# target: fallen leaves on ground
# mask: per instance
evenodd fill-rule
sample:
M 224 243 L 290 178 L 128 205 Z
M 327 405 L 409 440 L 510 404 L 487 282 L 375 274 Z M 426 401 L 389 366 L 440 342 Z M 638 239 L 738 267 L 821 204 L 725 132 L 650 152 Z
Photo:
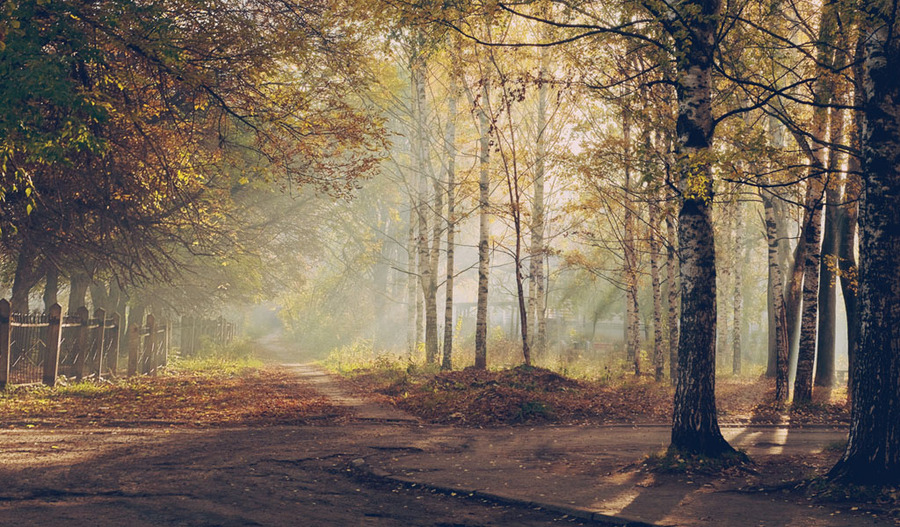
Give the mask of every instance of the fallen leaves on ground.
M 126 426 L 130 423 L 142 426 L 158 424 L 169 426 L 264 425 L 295 424 L 314 419 L 333 418 L 341 415 L 342 411 L 329 404 L 327 399 L 299 381 L 293 373 L 280 368 L 267 366 L 263 368 L 247 368 L 236 373 L 209 371 L 177 371 L 150 377 L 146 376 L 101 383 L 81 383 L 52 389 L 40 386 L 16 387 L 0 395 L 0 422 L 9 426 L 59 426 L 68 424 L 99 425 L 112 424 Z
M 672 414 L 673 388 L 667 383 L 657 383 L 649 377 L 628 377 L 610 382 L 575 380 L 546 369 L 521 366 L 504 370 L 483 370 L 469 369 L 434 374 L 405 372 L 397 369 L 377 368 L 357 371 L 345 380 L 358 393 L 401 408 L 421 418 L 440 423 L 480 426 L 543 422 L 565 424 L 594 423 L 670 423 Z M 717 381 L 717 405 L 722 423 L 749 424 L 819 424 L 842 425 L 848 422 L 848 404 L 819 396 L 813 404 L 786 410 L 774 404 L 774 387 L 771 380 L 727 378 Z
M 570 379 L 544 368 L 518 367 L 506 370 L 492 371 L 469 369 L 430 375 L 387 374 L 383 371 L 373 370 L 355 375 L 350 382 L 362 393 L 379 393 L 384 400 L 420 417 L 436 422 L 482 426 L 491 425 L 544 422 L 570 423 L 583 422 L 653 422 L 671 418 L 671 389 L 667 386 L 642 380 L 615 386 L 601 383 Z

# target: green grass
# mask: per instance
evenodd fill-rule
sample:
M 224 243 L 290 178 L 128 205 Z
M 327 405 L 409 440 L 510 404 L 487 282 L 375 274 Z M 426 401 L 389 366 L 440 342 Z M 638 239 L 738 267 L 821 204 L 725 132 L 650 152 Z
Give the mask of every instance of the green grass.
M 112 385 L 108 383 L 99 383 L 91 381 L 81 381 L 74 384 L 63 386 L 58 386 L 55 390 L 58 395 L 67 396 L 85 397 L 87 398 L 109 393 L 112 389 Z M 52 389 L 47 388 L 48 392 Z
M 170 363 L 167 369 L 172 371 L 183 372 L 210 373 L 217 373 L 229 375 L 236 375 L 247 369 L 260 368 L 265 364 L 261 360 L 253 356 L 253 343 L 246 339 L 239 339 L 226 346 L 221 347 L 209 346 L 202 347 L 200 352 L 190 357 L 175 357 Z
M 169 369 L 176 372 L 217 373 L 228 375 L 236 375 L 247 369 L 260 368 L 264 365 L 261 360 L 253 357 L 247 357 L 233 358 L 222 356 L 208 356 L 202 357 L 179 358 L 172 363 Z
M 364 370 L 383 370 L 387 372 L 403 372 L 418 368 L 417 363 L 403 358 L 400 354 L 376 353 L 370 340 L 358 340 L 352 344 L 332 350 L 325 359 L 319 362 L 323 367 L 333 372 L 343 375 L 351 375 L 356 372 Z

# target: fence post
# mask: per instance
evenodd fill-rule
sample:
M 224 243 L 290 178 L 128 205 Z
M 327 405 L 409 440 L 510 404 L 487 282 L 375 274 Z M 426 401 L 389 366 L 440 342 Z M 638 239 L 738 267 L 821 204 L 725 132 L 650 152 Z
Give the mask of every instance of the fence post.
M 96 363 L 96 366 L 97 381 L 102 378 L 103 368 L 103 357 L 105 333 L 105 310 L 101 308 L 97 308 L 95 311 L 95 318 L 98 322 L 97 332 L 92 343 L 93 347 L 91 355 L 95 358 L 96 362 L 95 364 L 92 360 L 92 369 Z
M 10 327 L 10 304 L 5 298 L 0 301 L 0 389 L 5 388 L 9 382 L 10 368 L 10 338 L 11 334 Z
M 75 339 L 74 348 L 76 354 L 75 361 L 75 372 L 77 382 L 83 379 L 86 360 L 89 352 L 88 339 L 88 332 L 89 314 L 86 306 L 81 306 L 76 311 L 76 315 L 80 320 L 80 325 L 77 331 Z
M 142 373 L 148 374 L 154 371 L 154 354 L 156 343 L 156 327 L 155 318 L 152 314 L 148 314 L 146 318 L 146 325 L 148 329 L 148 334 L 144 343 L 144 350 L 142 360 Z
M 47 354 L 44 360 L 43 383 L 48 386 L 55 387 L 58 373 L 58 367 L 60 351 L 61 326 L 62 318 L 62 308 L 57 302 L 48 309 L 48 319 L 49 323 L 47 335 Z
M 135 324 L 131 324 L 127 329 L 126 338 L 126 346 L 128 354 L 128 367 L 127 374 L 129 377 L 134 376 L 137 372 L 139 347 L 140 343 L 140 333 L 141 329 L 139 325 Z
M 109 347 L 109 358 L 108 356 L 110 374 L 115 378 L 118 374 L 118 364 L 120 345 L 119 339 L 121 318 L 119 313 L 114 312 L 112 316 L 112 324 L 115 330 L 110 333 L 111 343 Z

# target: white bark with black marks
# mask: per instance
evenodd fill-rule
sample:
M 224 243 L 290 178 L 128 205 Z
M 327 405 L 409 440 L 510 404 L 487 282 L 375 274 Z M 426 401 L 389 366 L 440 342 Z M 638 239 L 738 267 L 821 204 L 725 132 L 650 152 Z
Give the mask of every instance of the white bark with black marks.
M 864 4 L 869 18 L 864 26 L 866 37 L 863 84 L 865 90 L 862 176 L 863 182 L 859 217 L 860 239 L 859 286 L 860 316 L 860 346 L 854 362 L 851 421 L 848 445 L 843 457 L 831 472 L 832 477 L 857 483 L 895 485 L 900 483 L 900 74 L 900 20 L 895 15 L 900 7 L 897 0 L 882 0 Z

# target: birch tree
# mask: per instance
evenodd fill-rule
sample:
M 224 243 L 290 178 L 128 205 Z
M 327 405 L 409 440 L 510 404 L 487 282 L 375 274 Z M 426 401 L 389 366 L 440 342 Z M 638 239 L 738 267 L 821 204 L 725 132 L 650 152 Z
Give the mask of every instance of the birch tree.
M 852 407 L 849 439 L 845 453 L 829 475 L 835 479 L 859 483 L 896 484 L 900 481 L 900 309 L 900 229 L 900 119 L 900 19 L 896 15 L 900 6 L 898 0 L 878 0 L 862 4 L 862 30 L 865 37 L 862 58 L 863 115 L 862 156 L 862 189 L 860 205 L 860 258 L 859 293 L 861 324 L 860 345 L 853 364 Z

